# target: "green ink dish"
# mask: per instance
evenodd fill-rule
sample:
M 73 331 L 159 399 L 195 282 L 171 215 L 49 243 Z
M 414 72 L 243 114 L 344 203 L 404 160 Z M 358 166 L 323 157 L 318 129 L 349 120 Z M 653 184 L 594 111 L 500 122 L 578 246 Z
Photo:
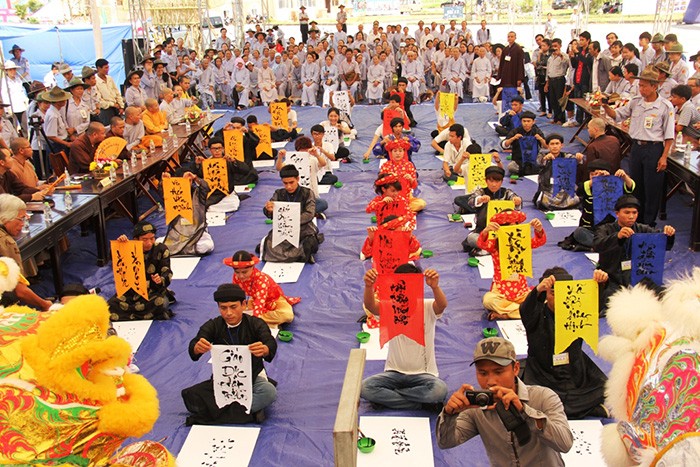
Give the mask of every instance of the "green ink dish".
M 478 267 L 479 263 L 480 265 L 478 258 L 474 257 L 470 257 L 468 260 L 468 266 L 473 267 Z
M 545 215 L 547 220 L 553 220 L 555 216 L 555 213 L 553 212 L 546 212 Z
M 422 251 L 422 255 L 424 258 L 428 258 L 433 257 L 433 252 L 430 250 L 424 250 Z
M 356 333 L 356 336 L 357 340 L 361 343 L 367 343 L 370 339 L 371 336 L 370 333 L 363 331 Z
M 357 445 L 361 453 L 371 453 L 375 447 L 376 442 L 373 438 L 363 437 L 358 440 Z
M 267 224 L 273 224 L 273 220 L 271 219 L 266 219 L 265 222 Z
M 280 341 L 285 342 L 290 342 L 293 338 L 293 333 L 289 331 L 280 330 L 278 334 L 278 337 Z
M 499 332 L 498 333 L 498 329 L 489 327 L 487 327 L 483 329 L 482 333 L 484 338 L 486 338 L 497 337 Z
M 341 188 L 343 185 L 343 183 L 339 181 L 337 181 L 334 185 L 335 188 Z

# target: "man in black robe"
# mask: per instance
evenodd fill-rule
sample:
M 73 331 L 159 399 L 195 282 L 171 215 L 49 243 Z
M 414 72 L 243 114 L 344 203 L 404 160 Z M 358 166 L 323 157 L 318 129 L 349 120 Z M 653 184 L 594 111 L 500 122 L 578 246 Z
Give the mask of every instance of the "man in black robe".
M 609 417 L 608 409 L 604 408 L 606 376 L 582 349 L 583 340 L 579 337 L 562 353 L 555 355 L 554 348 L 555 333 L 554 328 L 554 282 L 574 279 L 563 268 L 555 267 L 546 270 L 541 278 L 538 286 L 531 291 L 524 302 L 520 306 L 520 315 L 527 334 L 528 346 L 528 356 L 520 376 L 526 384 L 545 386 L 556 392 L 563 404 L 568 419 L 577 419 L 588 416 Z M 606 283 L 608 275 L 600 270 L 594 270 L 593 279 L 600 284 Z
M 250 414 L 246 414 L 244 406 L 234 402 L 220 409 L 216 403 L 213 382 L 213 378 L 183 390 L 182 395 L 186 408 L 191 414 L 186 421 L 187 426 L 198 424 L 212 425 L 255 422 L 259 423 L 264 420 L 264 409 L 275 401 L 277 393 L 275 386 L 267 377 L 260 374 L 263 370 L 263 359 L 269 363 L 275 357 L 277 345 L 267 324 L 261 319 L 244 313 L 246 298 L 245 292 L 237 285 L 226 283 L 219 286 L 214 293 L 214 299 L 218 305 L 220 316 L 209 320 L 201 326 L 196 336 L 189 344 L 189 354 L 193 361 L 197 361 L 215 345 L 247 345 L 251 353 L 253 387 L 252 402 Z

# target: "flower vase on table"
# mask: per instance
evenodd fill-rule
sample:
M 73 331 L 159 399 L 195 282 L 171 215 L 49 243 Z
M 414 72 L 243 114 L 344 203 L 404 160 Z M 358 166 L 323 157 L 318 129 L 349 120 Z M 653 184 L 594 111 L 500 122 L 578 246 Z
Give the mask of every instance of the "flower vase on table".
M 112 166 L 115 170 L 118 168 L 118 162 L 114 160 L 108 159 L 96 159 L 90 163 L 89 168 L 91 172 L 94 179 L 99 180 L 103 179 L 109 176 L 109 171 Z

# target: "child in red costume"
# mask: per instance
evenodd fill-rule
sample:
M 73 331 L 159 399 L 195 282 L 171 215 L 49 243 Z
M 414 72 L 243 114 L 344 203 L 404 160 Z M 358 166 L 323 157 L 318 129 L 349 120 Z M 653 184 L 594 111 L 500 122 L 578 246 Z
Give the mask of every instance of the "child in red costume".
M 375 191 L 378 195 L 367 205 L 366 212 L 371 213 L 375 213 L 377 220 L 377 224 L 381 225 L 387 216 L 392 215 L 403 217 L 406 221 L 406 225 L 413 231 L 416 227 L 415 213 L 410 210 L 408 199 L 401 194 L 402 186 L 397 176 L 393 174 L 381 173 L 375 183 Z
M 418 184 L 416 169 L 413 163 L 408 160 L 406 156 L 406 152 L 411 145 L 405 140 L 395 140 L 386 144 L 386 149 L 390 156 L 390 160 L 382 166 L 382 172 L 396 175 L 402 186 L 402 195 L 409 200 L 409 206 L 413 212 L 418 212 L 422 210 L 426 207 L 426 202 L 419 198 L 414 198 L 412 194 L 413 189 L 417 188 Z

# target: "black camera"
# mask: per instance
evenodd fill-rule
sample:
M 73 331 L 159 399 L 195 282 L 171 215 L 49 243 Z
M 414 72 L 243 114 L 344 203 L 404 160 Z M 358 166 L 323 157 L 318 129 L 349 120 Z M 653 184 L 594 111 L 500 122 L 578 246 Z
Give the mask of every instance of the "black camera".
M 494 399 L 492 391 L 488 390 L 474 391 L 470 391 L 465 391 L 465 395 L 471 405 L 476 405 L 482 407 L 486 407 L 494 404 Z
M 33 127 L 39 127 L 43 125 L 43 119 L 41 116 L 37 115 L 35 116 L 29 116 L 28 120 L 28 124 Z

